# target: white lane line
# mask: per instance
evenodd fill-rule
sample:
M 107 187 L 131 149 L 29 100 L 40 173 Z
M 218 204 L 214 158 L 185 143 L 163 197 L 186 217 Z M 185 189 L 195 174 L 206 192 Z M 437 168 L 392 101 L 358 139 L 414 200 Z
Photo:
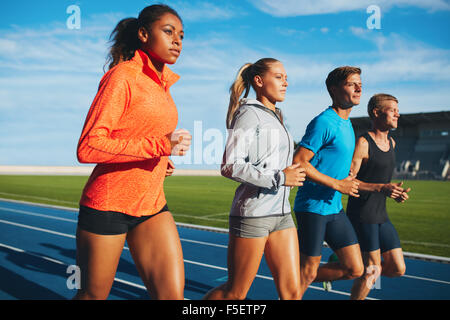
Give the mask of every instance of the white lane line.
M 201 266 L 220 270 L 225 271 L 227 271 L 227 268 L 208 264 L 198 262 L 184 259 L 186 260 L 183 260 L 188 263 Z M 331 290 L 328 292 L 347 296 L 350 296 L 350 293 L 340 291 L 336 290 Z M 269 276 L 266 276 L 257 274 L 255 277 L 258 278 L 273 281 L 273 277 Z M 323 288 L 312 285 L 311 285 L 307 288 L 309 288 L 321 291 L 325 291 L 325 289 Z M 375 298 L 368 297 L 365 299 L 370 300 L 380 300 Z
M 33 212 L 21 210 L 8 208 L 2 207 L 0 205 L 0 210 L 13 212 L 16 213 L 26 214 L 26 215 L 42 217 L 57 220 L 71 222 L 77 223 L 77 220 L 73 219 L 63 218 L 60 217 L 43 214 L 41 214 Z
M 37 231 L 53 234 L 61 236 L 75 239 L 77 237 L 74 235 L 68 234 L 55 231 L 42 228 L 35 227 L 18 223 L 8 221 L 0 219 L 0 223 L 2 223 L 20 227 Z
M 209 218 L 205 216 L 193 216 L 185 214 L 175 213 L 176 212 L 171 212 L 173 216 L 175 216 L 191 218 L 204 220 L 217 221 L 224 222 L 228 222 L 228 219 L 223 219 Z
M 450 282 L 442 280 L 433 279 L 422 277 L 415 276 L 409 275 L 403 275 L 402 277 L 414 279 L 421 280 L 429 281 L 434 282 L 441 283 L 445 284 L 450 285 Z
M 408 252 L 404 252 L 405 258 L 416 259 L 424 261 L 433 261 L 441 263 L 450 263 L 450 258 L 433 256 L 431 255 L 420 254 Z M 78 212 L 77 209 L 58 206 L 35 203 L 30 202 L 7 199 L 0 198 L 0 200 L 12 203 L 18 203 L 27 205 L 32 206 L 51 208 L 56 209 L 60 209 L 66 211 Z M 32 215 L 53 219 L 65 221 L 76 222 L 76 220 L 34 213 L 29 211 L 20 210 L 3 207 L 0 206 L 0 210 L 3 210 Z M 203 226 L 177 222 L 177 226 L 192 228 L 199 230 L 213 231 L 215 232 L 228 233 L 228 229 L 209 227 Z M 431 243 L 427 242 L 403 241 L 401 242 L 418 244 L 423 245 L 447 247 L 449 245 L 443 244 Z M 207 245 L 221 247 L 225 247 L 227 246 L 205 243 L 201 244 Z M 190 240 L 181 238 L 181 241 L 194 242 L 194 240 Z M 203 218 L 186 215 L 181 216 L 196 218 Z M 208 220 L 213 220 L 224 221 L 226 220 L 214 219 L 205 219 Z M 172 213 L 173 216 L 177 214 Z M 325 261 L 320 263 L 326 263 Z M 197 242 L 201 243 L 201 241 Z
M 0 198 L 0 200 L 8 202 L 25 204 L 28 205 L 42 207 L 48 207 L 67 211 L 67 210 L 71 211 L 78 212 L 78 209 L 61 206 L 31 202 L 23 200 L 16 200 L 4 198 Z M 178 213 L 171 212 L 174 216 L 178 215 L 179 216 L 192 218 L 197 219 L 211 220 L 216 221 L 226 222 L 229 220 L 219 219 L 212 219 L 208 217 L 221 215 L 226 213 L 221 213 L 213 214 L 201 217 Z M 426 246 L 446 247 L 450 247 L 450 244 L 445 244 L 426 242 L 422 242 L 407 240 L 401 240 L 401 242 Z M 40 197 L 34 196 L 26 196 L 32 198 L 49 200 L 59 202 L 65 202 L 78 205 L 78 203 L 66 201 Z M 431 260 L 438 258 L 437 262 L 446 257 L 437 257 L 429 256 Z M 0 194 L 20 196 L 24 196 L 23 195 L 8 193 L 0 192 Z M 0 209 L 12 210 L 8 208 L 0 207 Z M 408 253 L 404 252 L 404 254 L 412 254 Z M 444 262 L 448 262 L 446 259 Z
M 34 213 L 32 212 L 4 207 L 0 207 L 0 209 L 6 211 L 14 212 L 16 213 L 20 213 L 37 216 L 44 217 L 52 219 L 60 220 L 64 221 L 77 222 L 77 220 L 63 218 L 47 215 Z M 173 216 L 179 216 L 193 218 L 208 220 L 226 222 L 229 220 L 217 219 L 209 218 L 192 216 L 184 214 L 180 214 L 171 212 Z
M 0 220 L 0 223 L 4 223 L 20 227 L 48 233 L 57 235 L 70 238 L 75 238 L 74 235 L 62 233 L 46 229 L 34 227 L 22 224 L 11 222 L 10 221 Z M 227 268 L 209 264 L 197 262 L 195 261 L 184 259 L 184 262 L 187 263 L 197 265 L 204 267 L 227 271 Z M 273 277 L 256 274 L 256 278 L 259 278 L 273 281 Z M 349 293 L 333 290 L 329 292 L 332 292 L 338 294 L 349 296 Z M 319 287 L 313 286 L 309 286 L 313 289 L 324 291 L 324 289 Z M 130 248 L 124 247 L 125 250 L 129 250 Z M 125 280 L 120 280 L 123 281 Z
M 17 200 L 6 198 L 4 198 L 0 197 L 0 201 L 10 203 L 22 204 L 25 205 L 35 207 L 58 209 L 65 211 L 76 212 L 80 211 L 79 210 L 78 208 L 64 206 L 48 204 L 44 203 L 34 202 L 23 200 Z M 77 205 L 78 207 L 78 202 Z
M 2 243 L 0 243 L 0 247 L 3 247 L 7 249 L 21 253 L 25 253 L 31 256 L 36 257 L 52 262 L 62 265 L 67 265 L 67 264 L 61 261 L 41 255 L 35 254 L 36 253 L 26 252 L 25 250 L 7 245 Z
M 73 235 L 58 232 L 51 230 L 35 227 L 18 223 L 8 221 L 0 219 L 0 223 L 3 223 L 34 230 L 71 238 L 77 238 Z M 77 222 L 76 220 L 63 218 L 47 215 L 34 213 L 32 212 L 1 207 L 0 209 L 29 215 L 44 217 L 46 218 L 60 220 L 73 222 Z M 439 283 L 446 284 L 450 284 L 450 282 L 447 281 L 428 278 L 409 275 L 403 275 L 402 277 L 414 279 Z M 211 243 L 195 240 L 180 238 L 181 241 L 189 242 L 199 244 L 223 248 L 229 248 L 225 245 Z M 187 259 L 188 263 L 193 263 L 193 262 Z M 124 247 L 125 250 L 129 250 L 130 248 Z M 273 280 L 273 278 L 269 277 L 269 280 Z M 212 265 L 207 265 L 208 267 L 212 267 Z M 318 289 L 323 290 L 322 288 L 318 287 Z M 259 276 L 264 278 L 266 276 Z M 320 263 L 325 263 L 324 261 Z M 345 292 L 342 293 L 346 294 Z
M 22 249 L 4 244 L 0 242 L 0 247 L 3 247 L 7 249 L 21 253 L 23 253 L 28 255 L 46 260 L 61 265 L 69 266 L 69 264 L 43 255 L 39 255 L 35 253 L 28 252 Z M 114 281 L 131 286 L 147 291 L 146 287 L 142 285 L 138 284 L 128 281 L 115 277 Z
M 181 241 L 194 243 L 197 244 L 201 244 L 203 245 L 216 247 L 228 249 L 228 245 L 224 245 L 212 243 L 210 243 L 202 241 L 187 239 L 183 238 L 180 238 Z
M 64 200 L 60 200 L 49 198 L 37 196 L 26 195 L 16 194 L 10 193 L 0 192 L 0 195 L 15 196 L 21 197 L 24 198 L 29 198 L 33 199 L 50 201 L 60 203 L 74 204 L 78 204 L 78 202 L 68 201 Z
M 19 213 L 27 215 L 40 217 L 57 220 L 75 223 L 79 222 L 77 220 L 58 217 L 44 214 L 40 214 L 28 211 L 14 209 L 2 207 L 0 205 L 0 210 L 8 211 L 16 213 Z M 211 243 L 195 240 L 180 238 L 181 241 L 189 242 L 199 244 L 210 246 L 223 248 L 227 248 L 229 246 L 225 245 Z M 7 220 L 3 220 L 1 221 L 5 221 Z
M 229 212 L 223 212 L 221 213 L 210 214 L 202 217 L 207 218 L 209 218 L 219 216 L 225 216 L 225 214 L 227 218 L 229 214 Z

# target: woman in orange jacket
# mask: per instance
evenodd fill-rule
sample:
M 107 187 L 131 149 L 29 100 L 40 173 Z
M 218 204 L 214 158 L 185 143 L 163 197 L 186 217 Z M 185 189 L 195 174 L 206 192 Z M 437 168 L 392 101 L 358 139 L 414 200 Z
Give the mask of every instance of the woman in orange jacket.
M 190 146 L 191 136 L 188 131 L 181 129 L 175 130 L 178 118 L 177 110 L 168 88 L 180 78 L 165 65 L 175 63 L 181 52 L 184 33 L 181 19 L 173 9 L 165 5 L 152 5 L 143 9 L 137 18 L 130 18 L 120 21 L 112 33 L 113 41 L 109 58 L 109 69 L 102 78 L 96 95 L 88 113 L 76 152 L 81 163 L 97 163 L 85 187 L 81 198 L 77 232 L 77 263 L 81 270 L 81 286 L 74 299 L 107 299 L 111 288 L 122 251 L 126 240 L 141 277 L 151 297 L 155 299 L 182 299 L 184 295 L 184 264 L 179 236 L 172 216 L 168 209 L 163 189 L 164 178 L 173 171 L 173 163 L 167 158 L 171 155 L 184 155 Z

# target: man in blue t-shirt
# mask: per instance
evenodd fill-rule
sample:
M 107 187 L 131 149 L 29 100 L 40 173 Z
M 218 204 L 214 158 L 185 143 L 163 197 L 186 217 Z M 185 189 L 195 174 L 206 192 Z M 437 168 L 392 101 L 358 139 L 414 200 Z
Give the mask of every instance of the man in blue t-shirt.
M 301 259 L 301 285 L 302 295 L 312 282 L 357 278 L 363 274 L 364 269 L 359 246 L 355 232 L 349 220 L 344 212 L 341 200 L 342 194 L 358 197 L 358 182 L 349 175 L 351 163 L 355 146 L 355 136 L 349 117 L 352 107 L 359 104 L 361 93 L 361 69 L 354 67 L 345 66 L 337 68 L 330 72 L 326 80 L 327 89 L 332 99 L 332 105 L 312 120 L 307 127 L 306 132 L 294 156 L 294 163 L 300 163 L 302 167 L 306 169 L 307 180 L 302 188 L 299 188 L 295 199 L 294 210 L 297 217 Z M 321 256 L 322 246 L 324 239 L 335 252 L 340 262 L 331 262 L 319 267 Z

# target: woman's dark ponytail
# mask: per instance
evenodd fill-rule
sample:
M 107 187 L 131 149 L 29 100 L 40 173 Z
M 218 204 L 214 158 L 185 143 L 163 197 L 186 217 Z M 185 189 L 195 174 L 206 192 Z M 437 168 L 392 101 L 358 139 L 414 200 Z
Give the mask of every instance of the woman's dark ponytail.
M 182 20 L 176 11 L 167 5 L 157 4 L 159 5 L 152 5 L 147 7 L 142 10 L 137 18 L 127 18 L 120 21 L 110 35 L 110 41 L 112 44 L 104 67 L 108 66 L 108 70 L 112 68 L 120 62 L 130 60 L 134 55 L 136 50 L 140 48 L 141 43 L 138 37 L 138 31 L 142 26 L 150 32 L 152 26 L 155 21 L 159 20 L 161 16 L 167 13 L 174 14 L 181 22 Z
M 120 62 L 129 60 L 133 57 L 135 52 L 140 46 L 140 41 L 138 37 L 138 31 L 139 27 L 137 18 L 127 18 L 120 21 L 117 25 L 112 32 L 110 36 L 110 41 L 113 42 L 108 56 L 106 61 L 105 66 L 109 63 L 108 70 L 112 68 Z

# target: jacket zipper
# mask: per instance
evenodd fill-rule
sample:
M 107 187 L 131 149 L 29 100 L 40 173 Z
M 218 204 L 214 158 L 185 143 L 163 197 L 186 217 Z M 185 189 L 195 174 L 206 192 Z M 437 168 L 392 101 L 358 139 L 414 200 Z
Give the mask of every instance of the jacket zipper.
M 290 146 L 291 142 L 289 136 L 289 134 L 283 123 L 282 123 L 280 119 L 276 114 L 275 112 L 265 107 L 255 104 L 251 104 L 251 105 L 259 108 L 265 111 L 267 111 L 273 114 L 277 120 L 278 120 L 285 131 L 288 139 L 288 155 L 286 161 L 286 167 L 288 166 L 289 156 L 291 151 Z M 284 214 L 284 209 L 285 199 L 286 187 L 284 187 L 283 198 L 282 211 L 283 216 Z

